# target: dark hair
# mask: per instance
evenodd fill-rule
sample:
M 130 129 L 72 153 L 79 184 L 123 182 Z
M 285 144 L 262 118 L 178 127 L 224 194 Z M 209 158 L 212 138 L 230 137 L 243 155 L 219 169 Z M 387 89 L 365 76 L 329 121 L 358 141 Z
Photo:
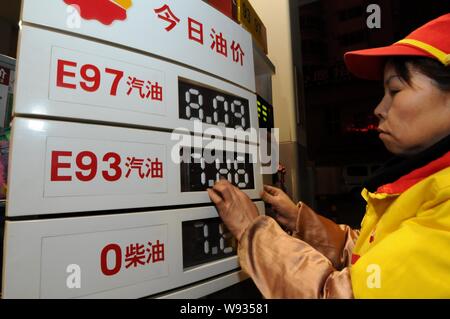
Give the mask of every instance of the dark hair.
M 435 81 L 436 84 L 439 89 L 445 92 L 450 92 L 450 65 L 446 66 L 438 61 L 434 59 L 425 57 L 393 57 L 388 60 L 388 63 L 392 64 L 400 78 L 410 85 L 411 85 L 411 79 L 410 68 L 407 67 L 410 66 L 416 69 L 423 74 Z

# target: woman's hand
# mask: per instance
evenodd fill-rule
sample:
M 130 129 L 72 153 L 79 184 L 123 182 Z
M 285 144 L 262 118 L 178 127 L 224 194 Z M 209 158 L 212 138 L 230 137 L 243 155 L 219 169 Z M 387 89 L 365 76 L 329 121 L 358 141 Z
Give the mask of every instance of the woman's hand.
M 217 208 L 220 216 L 228 229 L 239 242 L 245 231 L 259 215 L 258 210 L 256 206 L 245 193 L 225 180 L 221 180 L 216 182 L 212 189 L 207 190 L 210 198 Z
M 264 185 L 264 191 L 260 194 L 263 201 L 271 205 L 273 210 L 277 213 L 276 217 L 275 217 L 278 222 L 286 227 L 291 231 L 296 231 L 296 226 L 298 214 L 298 208 L 294 202 L 290 199 L 288 195 L 278 188 L 266 185 Z

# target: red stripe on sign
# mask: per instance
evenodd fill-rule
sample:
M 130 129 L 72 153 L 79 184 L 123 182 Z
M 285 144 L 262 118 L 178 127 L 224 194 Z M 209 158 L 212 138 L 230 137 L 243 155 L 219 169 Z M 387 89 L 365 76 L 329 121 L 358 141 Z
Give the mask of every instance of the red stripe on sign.
M 352 254 L 351 260 L 351 264 L 353 265 L 359 260 L 360 256 L 361 255 Z

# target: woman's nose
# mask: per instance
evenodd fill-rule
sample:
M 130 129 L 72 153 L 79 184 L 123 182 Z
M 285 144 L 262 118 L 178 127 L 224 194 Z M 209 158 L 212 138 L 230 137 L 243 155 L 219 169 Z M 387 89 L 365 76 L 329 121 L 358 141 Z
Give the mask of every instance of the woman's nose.
M 388 109 L 387 105 L 386 96 L 384 96 L 384 97 L 374 110 L 374 114 L 377 118 L 381 120 L 386 118 L 387 110 Z

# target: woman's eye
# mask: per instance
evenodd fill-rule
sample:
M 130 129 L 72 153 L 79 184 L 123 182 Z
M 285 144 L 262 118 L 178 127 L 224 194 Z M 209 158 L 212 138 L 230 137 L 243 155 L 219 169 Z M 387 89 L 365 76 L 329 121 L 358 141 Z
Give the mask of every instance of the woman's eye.
M 389 93 L 392 97 L 393 96 L 399 92 L 401 91 L 398 89 L 389 89 Z

